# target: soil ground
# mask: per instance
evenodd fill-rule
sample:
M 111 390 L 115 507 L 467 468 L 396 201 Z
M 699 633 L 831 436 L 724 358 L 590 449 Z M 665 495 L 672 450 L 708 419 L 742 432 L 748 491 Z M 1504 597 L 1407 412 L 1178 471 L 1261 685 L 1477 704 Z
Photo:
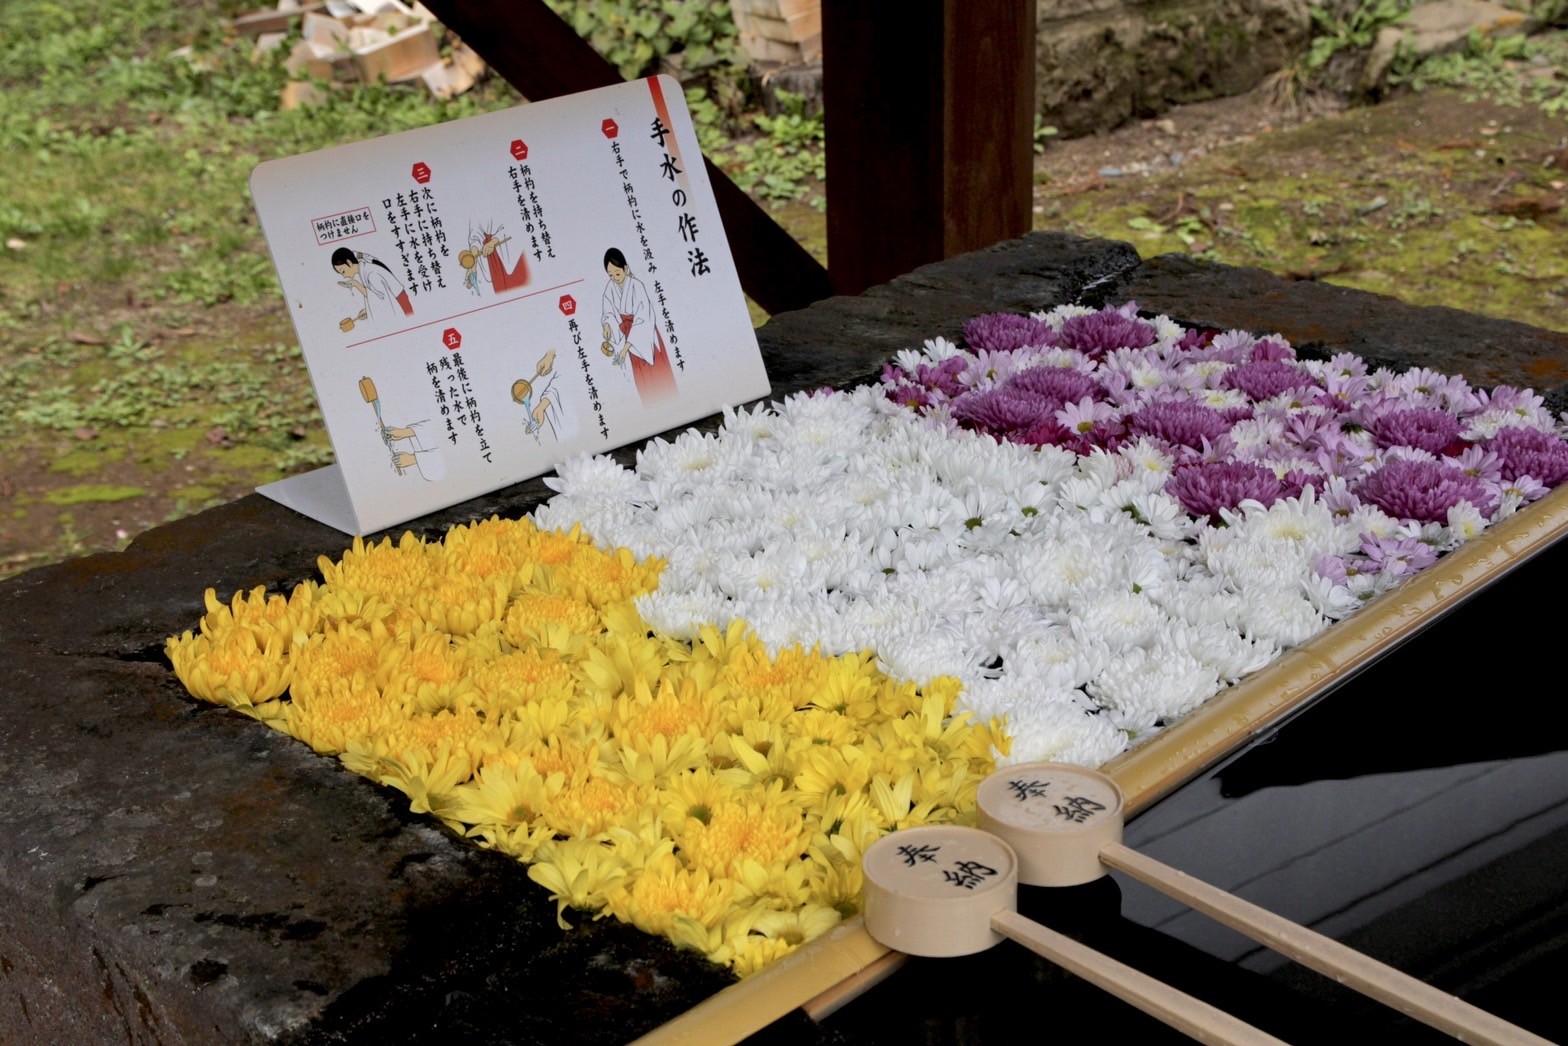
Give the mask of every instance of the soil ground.
M 1051 142 L 1037 159 L 1035 226 L 1128 240 L 1146 257 L 1173 250 L 1386 293 L 1417 303 L 1441 303 L 1568 331 L 1568 252 L 1564 252 L 1564 181 L 1568 179 L 1568 121 L 1533 107 L 1510 107 L 1448 89 L 1405 95 L 1373 107 L 1288 112 L 1264 88 L 1242 96 L 1175 108 L 1103 136 Z M 122 547 L 138 533 L 171 518 L 249 493 L 257 484 L 318 465 L 331 453 L 318 422 L 301 424 L 299 404 L 314 401 L 286 316 L 277 302 L 174 307 L 145 301 L 110 300 L 90 287 L 65 286 L 41 307 L 68 336 L 51 347 L 29 349 L 17 365 L 59 368 L 83 382 L 128 366 L 169 366 L 171 380 L 206 380 L 246 416 L 247 431 L 279 403 L 297 404 L 264 441 L 234 439 L 223 425 L 191 424 L 152 401 L 124 421 L 136 430 L 110 440 L 94 423 L 22 433 L 0 467 L 0 577 L 75 554 Z M 225 389 L 225 372 L 209 358 L 214 343 L 266 365 L 270 385 Z M 820 255 L 823 236 L 822 214 L 802 205 L 776 211 L 782 223 Z M 152 334 L 118 344 L 111 332 L 127 321 Z

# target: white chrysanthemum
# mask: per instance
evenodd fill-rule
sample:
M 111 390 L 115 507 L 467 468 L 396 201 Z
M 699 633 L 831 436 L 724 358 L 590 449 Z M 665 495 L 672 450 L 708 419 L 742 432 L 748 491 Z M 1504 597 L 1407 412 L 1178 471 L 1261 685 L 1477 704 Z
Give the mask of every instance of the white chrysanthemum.
M 1088 538 L 1077 538 L 1064 541 L 1044 543 L 1020 549 L 1015 556 L 1020 568 L 1019 573 L 1035 599 L 1048 607 L 1065 607 L 1070 597 L 1081 590 L 1097 587 L 1103 579 L 1113 575 L 1116 567 L 1108 552 Z
M 1092 636 L 1104 642 L 1113 649 L 1147 646 L 1165 622 L 1165 614 L 1148 597 L 1127 592 L 1101 591 L 1077 596 L 1069 601 L 1070 623 L 1073 633 L 1081 639 Z
M 1214 669 L 1185 654 L 1167 649 L 1156 655 L 1140 647 L 1121 652 L 1088 686 L 1088 692 L 1098 701 L 1141 722 L 1153 719 L 1167 722 L 1192 710 L 1220 690 L 1219 678 Z
M 1081 688 L 1107 665 L 1111 658 L 1110 649 L 1101 638 L 1091 636 L 1080 638 L 1069 628 L 1056 626 L 1040 629 L 1015 641 L 1011 649 L 1003 649 L 1002 654 L 1006 675 L 1019 683 L 1046 688 L 1067 689 Z
M 1359 587 L 1363 590 L 1360 595 L 1351 584 L 1337 584 L 1332 580 L 1317 573 L 1303 580 L 1303 589 L 1306 597 L 1316 611 L 1331 621 L 1340 620 L 1363 605 L 1365 598 L 1370 598 L 1373 590 L 1372 583 L 1364 583 Z
M 1127 737 L 1113 725 L 1109 717 L 1088 712 L 1078 703 L 1070 700 L 1036 700 L 1020 702 L 1005 714 L 1004 729 L 1011 740 L 1010 753 L 997 759 L 999 766 L 1040 761 L 1067 763 L 1096 769 L 1125 749 Z
M 1152 599 L 1163 608 L 1171 618 L 1195 627 L 1218 626 L 1233 630 L 1238 629 L 1243 616 L 1245 599 L 1223 579 L 1208 576 L 1187 579 L 1182 585 L 1153 590 L 1150 594 Z
M 1233 683 L 1269 664 L 1279 655 L 1280 649 L 1275 643 L 1243 636 L 1232 628 L 1216 623 L 1193 625 L 1178 621 L 1171 621 L 1156 645 L 1156 657 L 1163 657 L 1166 650 L 1174 650 L 1213 670 L 1221 682 Z
M 577 455 L 557 465 L 555 474 L 543 477 L 544 484 L 559 494 L 573 497 L 596 498 L 619 501 L 636 501 L 641 491 L 641 484 L 636 474 L 604 455 Z
M 730 602 L 715 590 L 705 585 L 698 584 L 680 589 L 661 587 L 636 599 L 637 610 L 650 628 L 673 637 L 688 640 L 695 638 L 702 626 L 712 623 L 724 627 L 733 617 Z
M 1241 624 L 1246 632 L 1257 639 L 1284 647 L 1298 646 L 1326 627 L 1328 623 L 1302 591 L 1302 580 L 1298 578 L 1288 587 L 1260 587 L 1247 593 Z
M 924 352 L 933 360 L 939 362 L 964 352 L 960 347 L 945 337 L 938 336 L 934 338 L 926 340 L 923 345 Z
M 1488 525 L 1488 521 L 1475 506 L 1468 501 L 1462 501 L 1449 509 L 1447 514 L 1448 532 L 1446 544 L 1457 545 L 1482 533 Z

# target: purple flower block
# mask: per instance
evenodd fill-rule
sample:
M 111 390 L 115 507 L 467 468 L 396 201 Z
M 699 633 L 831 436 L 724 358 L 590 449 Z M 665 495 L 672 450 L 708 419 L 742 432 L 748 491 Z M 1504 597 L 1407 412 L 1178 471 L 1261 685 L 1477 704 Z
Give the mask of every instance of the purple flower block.
M 1050 347 L 1059 344 L 1056 332 L 1046 322 L 1024 315 L 998 312 L 976 316 L 965 324 L 963 334 L 966 345 L 973 350 L 1008 352 L 1024 347 Z
M 1252 462 L 1229 461 L 1177 466 L 1166 486 L 1167 492 L 1178 499 L 1186 510 L 1196 517 L 1207 517 L 1211 522 L 1219 523 L 1221 509 L 1234 510 L 1244 500 L 1255 500 L 1267 506 L 1285 495 L 1285 486 L 1272 470 Z

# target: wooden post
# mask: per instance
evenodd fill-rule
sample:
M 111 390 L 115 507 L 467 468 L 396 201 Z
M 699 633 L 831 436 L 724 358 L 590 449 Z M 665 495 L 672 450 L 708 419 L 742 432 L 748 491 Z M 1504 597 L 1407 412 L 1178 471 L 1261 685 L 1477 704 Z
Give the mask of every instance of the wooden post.
M 537 101 L 622 82 L 619 72 L 582 39 L 541 0 L 425 0 L 425 6 L 527 99 Z M 706 167 L 742 285 L 747 294 L 770 314 L 800 308 L 832 294 L 827 272 L 816 259 L 709 160 Z
M 1027 233 L 1032 217 L 1035 30 L 1035 0 L 909 0 L 897 5 L 841 0 L 822 0 L 825 122 L 829 181 L 827 196 L 829 269 L 835 293 L 853 294 L 924 264 Z

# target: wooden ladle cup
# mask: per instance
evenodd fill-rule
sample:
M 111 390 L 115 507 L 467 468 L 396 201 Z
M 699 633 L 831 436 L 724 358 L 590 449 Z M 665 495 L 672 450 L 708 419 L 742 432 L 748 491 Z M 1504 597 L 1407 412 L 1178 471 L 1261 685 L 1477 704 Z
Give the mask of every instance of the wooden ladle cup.
M 1508 1046 L 1551 1046 L 1551 1042 L 1327 937 L 1162 864 L 1123 845 L 1124 801 L 1116 782 L 1099 772 L 1068 764 L 1030 763 L 1000 769 L 982 781 L 977 794 L 979 828 L 1006 841 L 1017 855 L 1019 882 L 1037 886 L 1069 886 L 1087 883 L 1116 869 L 1298 962 L 1463 1041 Z
M 867 849 L 862 861 L 865 880 L 864 926 L 872 938 L 895 950 L 918 956 L 957 956 L 979 952 L 1009 938 L 1201 1042 L 1224 1046 L 1282 1044 L 1280 1040 L 1206 1003 L 1016 913 L 1019 859 L 1005 841 L 977 829 L 954 826 L 928 826 L 907 829 L 884 836 Z

